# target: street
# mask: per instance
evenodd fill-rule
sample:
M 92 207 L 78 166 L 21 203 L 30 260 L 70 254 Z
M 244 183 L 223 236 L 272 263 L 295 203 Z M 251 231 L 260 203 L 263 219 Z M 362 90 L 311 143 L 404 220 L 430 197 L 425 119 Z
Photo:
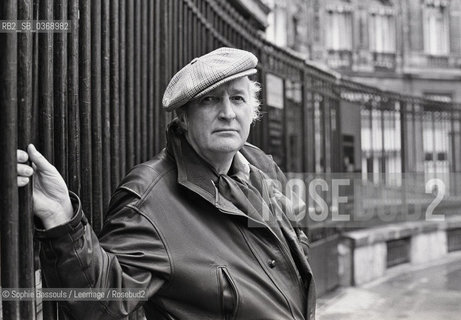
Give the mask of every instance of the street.
M 447 259 L 416 269 L 410 266 L 398 266 L 389 276 L 361 287 L 340 288 L 335 292 L 319 299 L 318 314 L 318 320 L 385 320 L 402 319 L 435 320 L 457 320 L 461 318 L 461 253 L 452 253 Z

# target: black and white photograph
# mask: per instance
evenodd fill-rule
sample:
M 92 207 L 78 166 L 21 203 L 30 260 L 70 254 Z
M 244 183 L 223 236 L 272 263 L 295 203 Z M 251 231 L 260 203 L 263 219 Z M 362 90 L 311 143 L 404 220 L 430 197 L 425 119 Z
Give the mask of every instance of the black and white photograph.
M 457 320 L 461 318 L 461 0 L 0 0 L 0 320 Z

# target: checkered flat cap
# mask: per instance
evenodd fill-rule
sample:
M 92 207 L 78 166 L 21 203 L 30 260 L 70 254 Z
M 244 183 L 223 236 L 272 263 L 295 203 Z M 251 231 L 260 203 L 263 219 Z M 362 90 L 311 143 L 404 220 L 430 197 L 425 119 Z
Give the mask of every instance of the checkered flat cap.
M 258 60 L 256 56 L 248 51 L 232 48 L 222 47 L 202 56 L 194 59 L 187 65 L 177 72 L 170 81 L 165 91 L 162 101 L 163 106 L 166 111 L 172 111 L 182 106 L 193 99 L 201 97 L 219 86 L 231 80 L 257 73 L 256 67 Z

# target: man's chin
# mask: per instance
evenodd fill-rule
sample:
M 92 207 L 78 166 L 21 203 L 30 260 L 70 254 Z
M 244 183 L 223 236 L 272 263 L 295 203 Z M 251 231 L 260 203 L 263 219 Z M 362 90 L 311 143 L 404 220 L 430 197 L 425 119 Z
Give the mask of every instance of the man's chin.
M 233 141 L 230 139 L 229 138 L 230 141 L 223 142 L 222 144 L 218 145 L 213 148 L 215 152 L 227 152 L 225 153 L 235 152 L 239 151 L 243 145 L 243 143 L 239 142 Z

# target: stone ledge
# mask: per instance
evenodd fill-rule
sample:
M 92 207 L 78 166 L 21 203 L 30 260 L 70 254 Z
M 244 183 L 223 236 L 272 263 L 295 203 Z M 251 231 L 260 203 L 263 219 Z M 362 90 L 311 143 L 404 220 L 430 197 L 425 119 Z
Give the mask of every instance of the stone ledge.
M 445 229 L 449 230 L 459 228 L 461 228 L 461 216 L 459 217 L 453 217 L 445 221 Z
M 409 222 L 402 223 L 383 226 L 370 228 L 364 230 L 352 231 L 343 234 L 343 238 L 348 240 L 356 248 L 375 244 L 376 243 L 385 242 L 391 240 L 395 240 L 410 237 L 417 234 L 433 232 L 440 230 L 455 228 L 459 225 L 461 228 L 461 219 L 458 220 L 460 221 L 452 222 L 445 221 L 444 223 L 438 222 L 429 222 L 425 221 Z
M 344 286 L 359 286 L 379 278 L 385 276 L 389 268 L 387 265 L 387 241 L 408 238 L 408 254 L 409 264 L 416 265 L 440 259 L 448 254 L 447 237 L 447 230 L 455 229 L 461 227 L 461 217 L 451 217 L 443 221 L 422 221 L 398 223 L 344 233 L 338 246 L 339 260 L 339 268 L 340 284 Z

